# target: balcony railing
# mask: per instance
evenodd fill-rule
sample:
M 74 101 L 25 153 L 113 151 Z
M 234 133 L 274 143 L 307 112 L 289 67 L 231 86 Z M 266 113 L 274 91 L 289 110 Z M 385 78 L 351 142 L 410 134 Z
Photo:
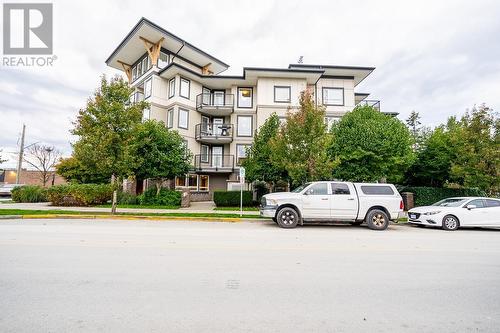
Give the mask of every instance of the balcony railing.
M 198 111 L 205 112 L 215 115 L 226 115 L 230 114 L 233 110 L 234 106 L 234 94 L 216 93 L 203 93 L 196 96 L 196 106 Z
M 195 126 L 195 136 L 196 140 L 203 141 L 212 142 L 231 142 L 233 137 L 233 124 L 224 124 L 204 123 L 200 123 Z
M 196 171 L 207 172 L 232 172 L 234 169 L 234 155 L 207 154 L 203 155 L 204 154 L 195 155 L 194 166 Z
M 378 100 L 362 100 L 356 105 L 363 106 L 370 106 L 374 108 L 379 111 L 381 110 L 380 105 L 380 101 Z

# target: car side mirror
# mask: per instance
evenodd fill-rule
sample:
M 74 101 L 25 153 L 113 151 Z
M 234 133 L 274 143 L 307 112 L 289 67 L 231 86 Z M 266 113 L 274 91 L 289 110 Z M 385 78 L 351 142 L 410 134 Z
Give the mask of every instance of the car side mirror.
M 465 207 L 469 210 L 477 208 L 477 206 L 472 204 L 470 204 Z

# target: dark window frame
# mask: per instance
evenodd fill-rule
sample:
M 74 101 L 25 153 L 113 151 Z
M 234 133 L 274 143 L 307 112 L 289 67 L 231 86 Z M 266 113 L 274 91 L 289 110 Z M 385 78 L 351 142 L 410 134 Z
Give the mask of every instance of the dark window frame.
M 178 108 L 178 128 L 187 130 L 188 128 L 189 130 L 189 110 L 184 108 Z M 181 111 L 185 111 L 187 114 L 186 127 L 184 127 L 180 126 L 180 119 L 181 119 L 180 115 Z
M 275 84 L 274 89 L 274 102 L 277 103 L 290 103 L 291 101 L 291 86 L 276 86 Z M 276 91 L 277 87 L 278 89 L 283 88 L 287 88 L 288 90 L 288 100 L 277 100 L 276 97 Z
M 243 87 L 237 87 L 237 108 L 246 109 L 252 109 L 253 107 L 253 87 L 245 87 L 241 86 Z M 240 106 L 240 89 L 250 89 L 251 92 L 250 103 L 251 101 L 250 106 Z
M 253 116 L 251 115 L 237 115 L 237 131 L 236 136 L 239 137 L 253 137 Z M 240 135 L 240 120 L 239 122 L 240 117 L 249 118 L 251 119 L 250 124 L 250 135 Z
M 191 80 L 188 79 L 183 77 L 180 77 L 179 94 L 179 96 L 187 99 L 190 100 L 190 86 Z M 182 95 L 182 80 L 187 81 L 188 85 L 188 95 L 186 96 Z
M 175 96 L 175 92 L 176 88 L 175 89 L 176 83 L 176 77 L 174 77 L 168 81 L 168 99 L 173 98 Z M 171 82 L 173 82 L 173 89 L 171 89 Z
M 343 87 L 322 87 L 322 104 L 328 106 L 345 106 L 345 91 Z M 325 103 L 325 96 L 324 91 L 327 89 L 341 90 L 342 92 L 342 104 L 331 104 Z

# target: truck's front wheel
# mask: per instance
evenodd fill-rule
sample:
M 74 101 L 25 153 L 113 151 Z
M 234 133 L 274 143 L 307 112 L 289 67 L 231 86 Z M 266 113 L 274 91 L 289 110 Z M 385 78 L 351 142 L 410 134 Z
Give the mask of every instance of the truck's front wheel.
M 385 212 L 381 210 L 377 209 L 372 209 L 374 210 L 369 211 L 366 217 L 365 221 L 370 229 L 375 230 L 386 230 L 389 225 L 389 218 Z
M 284 207 L 278 211 L 276 218 L 278 225 L 283 228 L 295 228 L 297 225 L 299 221 L 299 216 L 296 210 L 290 207 Z

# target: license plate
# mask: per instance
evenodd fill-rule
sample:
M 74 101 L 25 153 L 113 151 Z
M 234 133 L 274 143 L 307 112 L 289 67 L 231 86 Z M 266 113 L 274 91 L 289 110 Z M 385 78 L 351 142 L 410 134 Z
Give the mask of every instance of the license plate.
M 416 214 L 409 214 L 409 217 L 412 219 L 416 219 Z

